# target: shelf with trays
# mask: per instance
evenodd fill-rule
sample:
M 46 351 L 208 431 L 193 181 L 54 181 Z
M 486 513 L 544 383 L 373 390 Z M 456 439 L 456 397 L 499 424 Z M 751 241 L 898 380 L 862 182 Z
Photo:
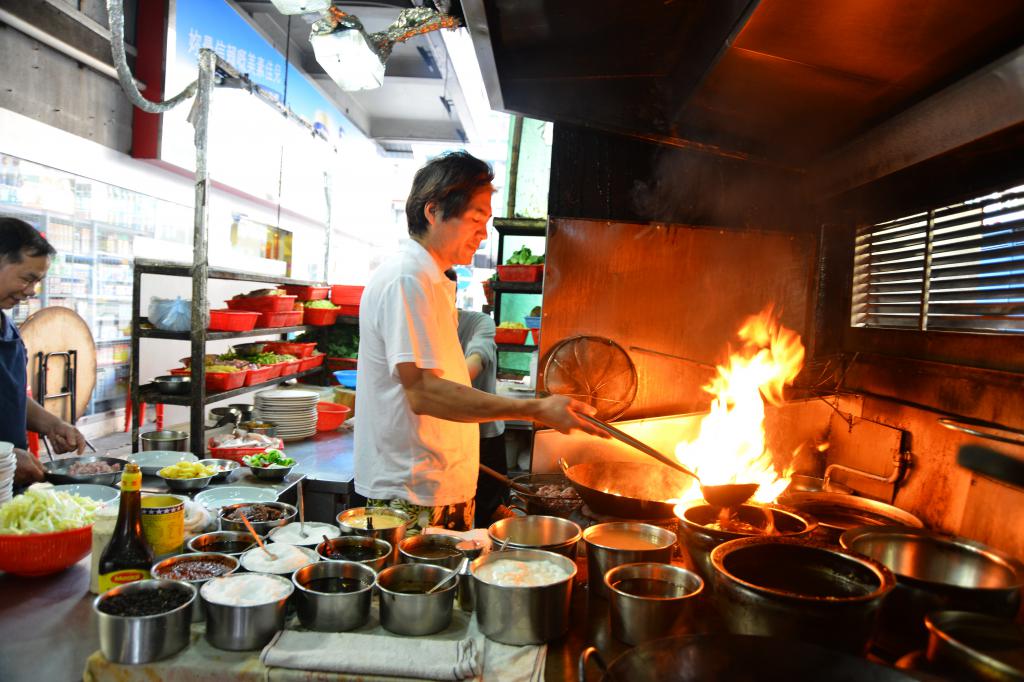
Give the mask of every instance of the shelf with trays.
M 531 282 L 507 282 L 498 280 L 491 283 L 492 290 L 496 293 L 518 293 L 541 294 L 543 287 L 543 281 Z
M 510 237 L 534 237 L 546 240 L 547 219 L 523 219 L 495 218 L 493 224 L 498 236 L 497 263 L 505 264 L 505 238 Z M 543 295 L 543 279 L 533 282 L 522 282 L 493 280 L 490 285 L 494 298 L 492 313 L 496 324 L 501 324 L 502 295 L 520 294 Z M 516 344 L 498 344 L 498 352 L 530 353 L 538 350 L 538 345 Z
M 497 348 L 498 352 L 532 352 L 537 350 L 538 346 L 534 345 L 520 344 L 497 344 Z
M 190 442 L 195 454 L 201 457 L 205 454 L 205 406 L 211 403 L 279 384 L 284 382 L 324 371 L 324 366 L 228 391 L 207 393 L 205 384 L 206 366 L 201 361 L 208 341 L 274 335 L 285 337 L 290 333 L 311 330 L 313 326 L 305 325 L 264 328 L 238 332 L 209 331 L 204 324 L 187 332 L 172 332 L 143 327 L 149 320 L 141 315 L 141 278 L 152 275 L 192 278 L 192 265 L 135 258 L 133 270 L 133 279 L 130 392 L 133 406 L 132 415 L 132 448 L 135 452 L 139 446 L 139 402 L 152 402 L 190 407 Z M 195 372 L 187 395 L 168 395 L 155 390 L 151 384 L 139 386 L 140 346 L 143 338 L 188 342 L 191 347 L 190 355 L 199 369 Z M 263 274 L 214 268 L 207 268 L 208 275 L 202 282 L 198 300 L 209 306 L 206 296 L 207 286 L 210 280 L 244 281 L 280 285 L 318 286 L 319 283 Z

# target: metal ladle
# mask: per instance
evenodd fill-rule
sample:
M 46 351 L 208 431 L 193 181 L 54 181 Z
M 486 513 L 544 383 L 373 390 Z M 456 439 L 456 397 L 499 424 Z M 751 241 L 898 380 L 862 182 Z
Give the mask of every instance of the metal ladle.
M 668 457 L 646 444 L 638 440 L 607 423 L 582 413 L 575 413 L 581 418 L 606 432 L 614 438 L 656 459 L 666 465 L 696 479 L 700 486 L 702 494 L 705 500 L 714 507 L 727 508 L 735 508 L 745 503 L 757 490 L 759 485 L 755 483 L 739 484 L 704 485 L 697 474 L 674 459 Z
M 426 592 L 426 594 L 432 594 L 437 591 L 440 587 L 449 582 L 451 578 L 460 574 L 469 560 L 468 557 L 463 557 L 458 566 L 454 569 L 448 569 L 451 571 L 446 575 L 437 583 Z

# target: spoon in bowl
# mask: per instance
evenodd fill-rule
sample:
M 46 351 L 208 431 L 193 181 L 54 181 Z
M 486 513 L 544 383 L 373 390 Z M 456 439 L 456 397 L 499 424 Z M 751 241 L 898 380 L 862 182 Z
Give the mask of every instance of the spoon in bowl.
M 458 566 L 454 569 L 450 569 L 450 572 L 446 575 L 437 583 L 426 592 L 426 594 L 431 594 L 437 591 L 441 587 L 451 580 L 451 578 L 460 574 L 463 570 L 468 562 L 468 557 L 463 557 Z
M 277 560 L 278 557 L 269 550 L 256 532 L 248 519 L 244 514 L 240 514 L 243 522 L 246 527 L 251 534 L 255 541 L 264 552 L 273 560 Z

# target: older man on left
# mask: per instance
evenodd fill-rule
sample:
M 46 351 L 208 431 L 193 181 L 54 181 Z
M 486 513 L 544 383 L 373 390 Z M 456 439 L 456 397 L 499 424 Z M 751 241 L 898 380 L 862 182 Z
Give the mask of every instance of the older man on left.
M 27 429 L 48 437 L 58 452 L 77 451 L 80 455 L 86 447 L 85 438 L 75 427 L 43 409 L 41 405 L 27 397 L 27 353 L 17 329 L 5 312 L 36 293 L 49 268 L 56 251 L 37 230 L 22 220 L 0 216 L 0 441 L 14 443 L 17 459 L 14 483 L 22 485 L 43 479 L 43 467 L 27 449 Z

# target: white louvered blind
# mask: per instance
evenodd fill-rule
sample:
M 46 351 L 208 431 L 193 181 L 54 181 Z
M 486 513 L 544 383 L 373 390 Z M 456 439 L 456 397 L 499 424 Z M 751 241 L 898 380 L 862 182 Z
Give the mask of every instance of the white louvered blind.
M 936 330 L 1024 333 L 1024 184 L 1013 188 L 957 204 L 858 229 L 855 245 L 852 314 L 852 326 Z

